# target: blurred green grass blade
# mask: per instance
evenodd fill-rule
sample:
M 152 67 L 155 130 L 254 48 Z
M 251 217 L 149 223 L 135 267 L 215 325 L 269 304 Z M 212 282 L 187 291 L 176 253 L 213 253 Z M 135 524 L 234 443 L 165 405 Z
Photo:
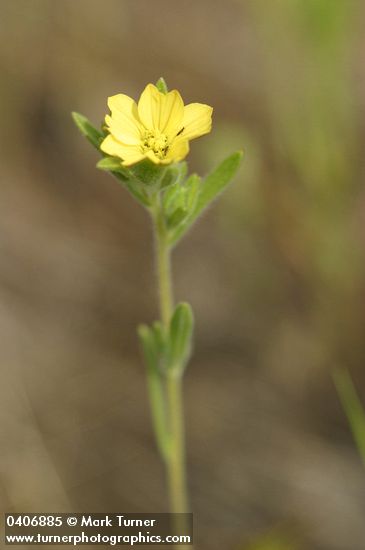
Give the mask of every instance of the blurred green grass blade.
M 333 379 L 343 408 L 347 417 L 355 442 L 363 462 L 365 466 L 365 411 L 352 380 L 350 375 L 346 369 L 336 369 L 333 373 Z
M 94 127 L 86 117 L 76 112 L 72 112 L 72 117 L 76 125 L 80 131 L 89 141 L 93 146 L 99 150 L 100 144 L 104 137 L 102 133 Z
M 247 545 L 247 544 L 242 547 L 242 550 L 299 550 L 303 547 L 297 542 L 297 537 L 290 533 L 291 532 L 286 532 L 281 529 L 274 529 L 274 530 L 264 535 L 259 537 L 254 541 Z
M 298 546 L 294 545 L 290 542 L 283 540 L 271 539 L 273 540 L 267 540 L 244 548 L 241 550 L 294 550 L 298 549 Z
M 175 244 L 189 229 L 200 215 L 206 208 L 210 204 L 217 198 L 232 180 L 238 169 L 242 159 L 243 154 L 241 151 L 234 153 L 227 158 L 214 170 L 204 179 L 200 185 L 199 193 L 197 198 L 195 207 L 190 216 L 187 217 L 184 223 L 180 224 L 172 233 L 170 237 L 170 243 Z

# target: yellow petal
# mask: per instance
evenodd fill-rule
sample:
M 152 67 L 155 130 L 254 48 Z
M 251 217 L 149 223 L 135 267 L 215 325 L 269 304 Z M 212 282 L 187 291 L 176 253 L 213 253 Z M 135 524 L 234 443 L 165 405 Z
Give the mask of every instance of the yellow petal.
M 150 150 L 145 153 L 146 158 L 147 158 L 153 162 L 153 163 L 158 164 L 165 163 L 164 160 L 166 159 L 161 159 L 151 150 Z M 171 162 L 170 160 L 169 162 Z
M 182 123 L 183 130 L 179 136 L 183 139 L 191 140 L 210 132 L 212 123 L 212 114 L 213 108 L 207 105 L 198 103 L 192 103 L 184 107 L 183 125 Z
M 138 111 L 139 117 L 142 123 L 146 128 L 150 130 L 154 130 L 155 126 L 156 113 L 160 112 L 159 111 L 160 97 L 160 93 L 154 85 L 148 84 L 142 93 L 139 100 L 138 105 Z
M 122 159 L 124 165 L 130 165 L 136 163 L 146 156 L 141 152 L 141 148 L 133 145 L 127 145 L 123 144 L 117 140 L 111 135 L 108 135 L 103 141 L 100 146 L 101 150 L 109 155 L 117 157 Z
M 184 108 L 183 101 L 178 91 L 174 90 L 165 94 L 161 93 L 154 85 L 148 84 L 142 93 L 138 105 L 138 112 L 140 120 L 147 129 L 153 131 L 158 131 L 172 137 L 176 134 L 182 123 Z
M 161 104 L 160 121 L 160 131 L 168 137 L 174 137 L 181 127 L 184 113 L 184 104 L 180 94 L 177 90 L 173 90 L 164 95 L 163 96 Z
M 106 114 L 105 120 L 107 128 L 112 135 L 119 141 L 127 145 L 136 145 L 140 144 L 141 140 L 140 134 L 133 133 L 126 131 L 125 126 L 114 118 Z
M 171 161 L 178 162 L 186 157 L 189 152 L 189 144 L 187 140 L 175 140 L 170 147 L 167 153 L 166 158 L 167 160 L 168 158 L 171 163 Z
M 108 106 L 111 112 L 111 117 L 107 115 L 106 122 L 112 134 L 119 140 L 127 144 L 137 144 L 140 140 L 142 127 L 138 117 L 138 111 L 137 106 L 134 100 L 126 95 L 122 94 L 118 94 L 108 98 Z
M 125 166 L 130 166 L 139 162 L 145 158 L 146 158 L 146 155 L 143 153 L 139 152 L 133 153 L 132 152 L 127 156 L 126 156 L 122 163 Z
M 100 146 L 100 150 L 107 154 L 112 156 L 116 156 L 122 158 L 121 155 L 121 147 L 123 147 L 120 142 L 117 141 L 112 135 L 108 135 L 103 141 Z

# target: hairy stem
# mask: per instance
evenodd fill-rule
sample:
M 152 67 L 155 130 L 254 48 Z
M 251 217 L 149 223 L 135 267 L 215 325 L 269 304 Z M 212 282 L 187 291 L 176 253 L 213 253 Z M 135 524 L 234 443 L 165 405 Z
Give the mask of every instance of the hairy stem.
M 171 253 L 167 238 L 165 223 L 163 217 L 163 215 L 159 208 L 155 216 L 155 234 L 157 261 L 158 282 L 159 296 L 159 302 L 161 319 L 165 327 L 168 327 L 173 311 L 173 298 L 171 272 Z
M 188 513 L 188 503 L 186 481 L 185 444 L 182 387 L 182 374 L 177 374 L 171 370 L 166 373 L 165 381 L 167 425 L 169 432 L 169 451 L 167 460 L 165 456 L 171 513 Z M 173 297 L 171 271 L 171 248 L 167 239 L 167 230 L 162 210 L 161 204 L 157 203 L 154 213 L 154 223 L 156 247 L 160 313 L 163 324 L 167 330 L 173 313 Z M 177 520 L 175 527 L 178 532 L 183 531 L 185 526 L 182 521 Z M 182 549 L 187 547 L 177 545 L 176 550 Z

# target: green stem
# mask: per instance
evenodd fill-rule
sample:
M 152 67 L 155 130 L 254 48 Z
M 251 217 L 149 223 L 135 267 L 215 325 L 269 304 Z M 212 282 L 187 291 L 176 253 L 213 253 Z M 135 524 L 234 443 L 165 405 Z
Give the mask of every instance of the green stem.
M 172 513 L 188 513 L 188 503 L 186 483 L 185 444 L 182 387 L 182 376 L 171 371 L 166 373 L 166 406 L 167 422 L 169 433 L 169 453 L 165 460 L 170 501 L 170 508 Z M 165 327 L 168 328 L 173 312 L 173 298 L 171 272 L 171 248 L 167 239 L 167 230 L 162 210 L 161 204 L 157 203 L 154 212 L 154 223 L 157 259 L 158 284 L 161 319 Z M 185 528 L 181 521 L 177 521 L 176 525 L 177 533 Z M 187 547 L 176 545 L 176 550 L 183 549 Z
M 171 261 L 170 248 L 168 243 L 165 224 L 160 207 L 155 216 L 155 234 L 157 258 L 158 282 L 161 319 L 165 327 L 168 327 L 173 311 L 173 299 L 171 273 Z

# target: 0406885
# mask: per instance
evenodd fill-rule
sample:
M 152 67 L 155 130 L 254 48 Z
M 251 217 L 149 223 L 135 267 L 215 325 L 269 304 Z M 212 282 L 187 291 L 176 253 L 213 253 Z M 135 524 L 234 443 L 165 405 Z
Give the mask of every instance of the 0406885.
M 44 515 L 26 515 L 18 514 L 16 515 L 6 514 L 6 525 L 10 527 L 17 526 L 21 527 L 22 526 L 27 527 L 31 526 L 34 527 L 38 526 L 43 527 L 47 526 L 52 527 L 58 527 L 62 526 L 63 522 L 61 516 Z

